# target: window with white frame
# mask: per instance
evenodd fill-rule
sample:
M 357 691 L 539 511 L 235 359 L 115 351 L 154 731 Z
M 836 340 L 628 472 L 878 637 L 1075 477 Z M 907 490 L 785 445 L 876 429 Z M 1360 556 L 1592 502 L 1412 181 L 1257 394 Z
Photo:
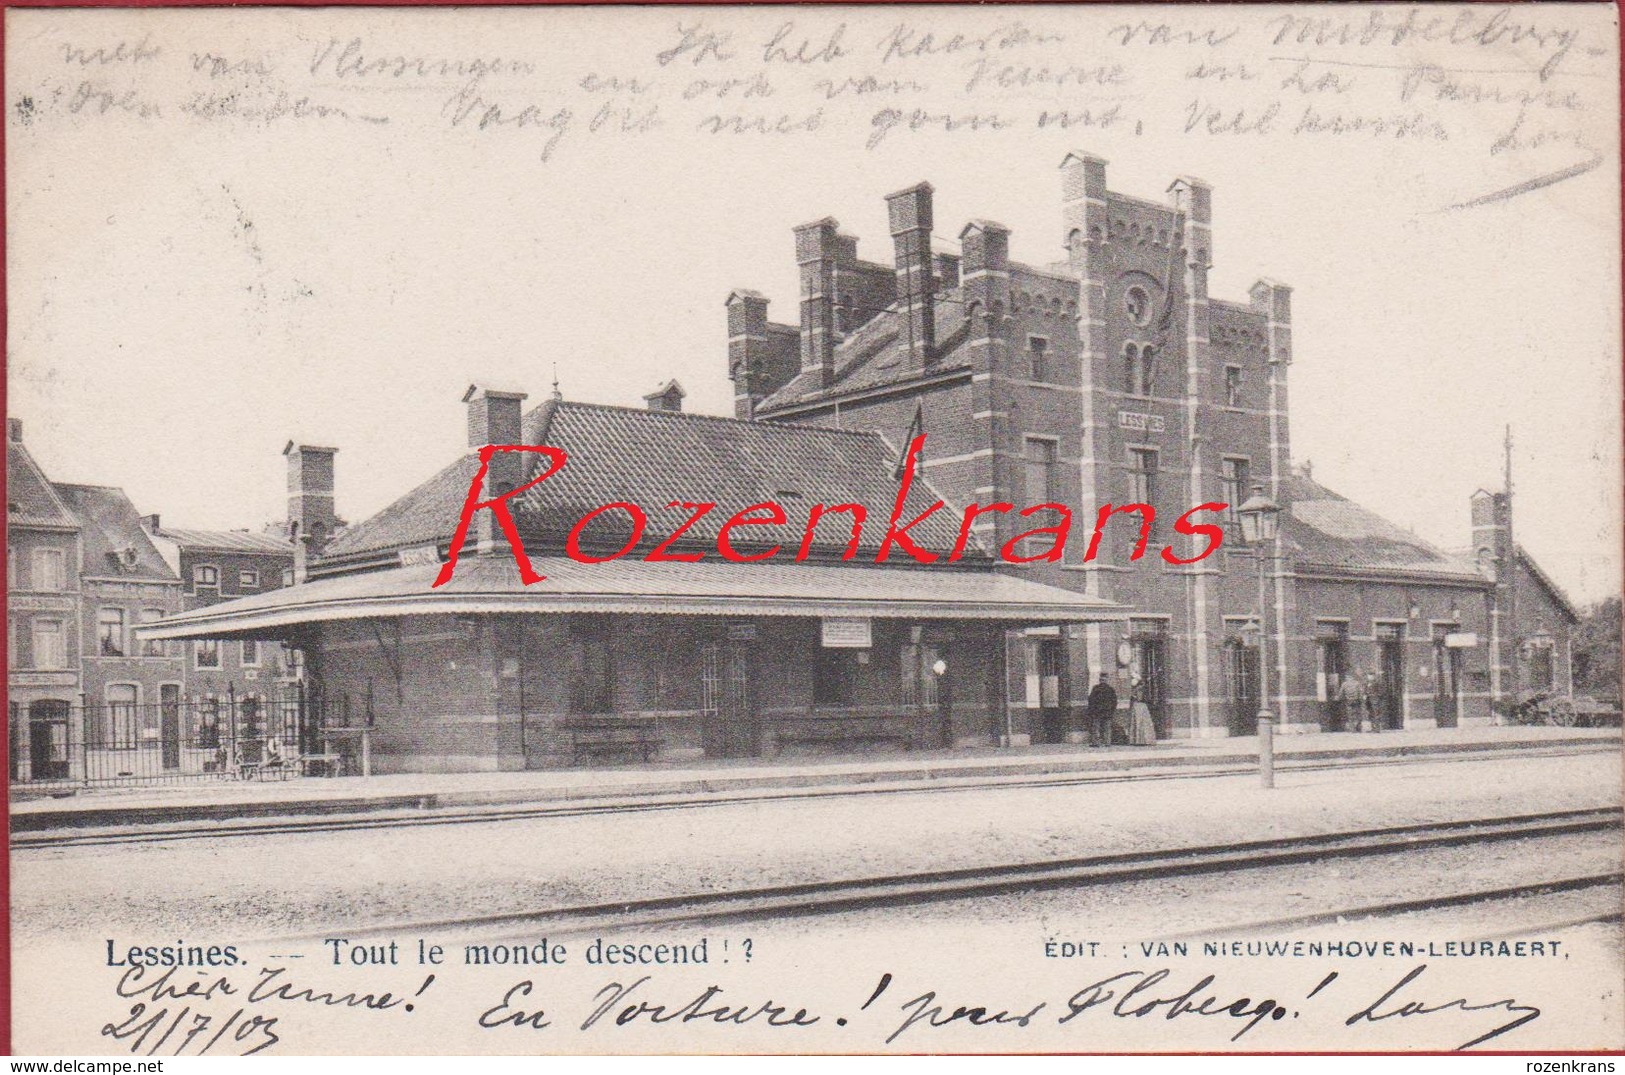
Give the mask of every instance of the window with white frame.
M 1055 441 L 1042 438 L 1027 437 L 1024 442 L 1025 496 L 1030 504 L 1054 502 L 1059 501 L 1058 480 L 1058 447 Z
M 258 589 L 260 585 L 260 573 L 256 570 L 249 570 L 245 569 L 238 572 L 238 584 L 241 589 Z
M 53 618 L 36 618 L 32 623 L 33 667 L 42 670 L 59 670 L 67 667 L 64 621 Z
M 192 578 L 194 591 L 211 590 L 218 591 L 219 585 L 219 568 L 213 565 L 200 564 L 193 567 Z
M 261 664 L 258 642 L 254 640 L 242 640 L 240 658 L 242 667 L 257 667 Z
M 48 592 L 60 592 L 66 590 L 65 569 L 65 556 L 63 550 L 54 548 L 40 548 L 35 550 L 33 556 L 34 576 L 32 590 Z
M 97 612 L 98 652 L 100 656 L 109 657 L 125 656 L 127 652 L 125 632 L 126 628 L 126 618 L 124 609 L 109 607 L 102 607 Z
M 1242 404 L 1242 393 L 1243 383 L 1242 368 L 1234 365 L 1226 365 L 1225 370 L 1224 386 L 1225 398 L 1225 405 L 1230 408 L 1240 408 Z
M 194 667 L 198 669 L 221 669 L 220 643 L 216 640 L 208 639 L 200 639 L 193 642 Z
M 147 639 L 140 643 L 140 652 L 142 657 L 168 657 L 168 648 L 167 643 L 161 640 Z M 153 624 L 163 619 L 165 614 L 163 610 L 148 608 L 141 611 L 141 623 L 146 624 Z

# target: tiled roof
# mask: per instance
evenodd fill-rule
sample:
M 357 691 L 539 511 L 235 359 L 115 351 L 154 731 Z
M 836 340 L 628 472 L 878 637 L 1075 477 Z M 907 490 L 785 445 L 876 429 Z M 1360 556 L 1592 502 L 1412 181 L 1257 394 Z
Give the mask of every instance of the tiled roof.
M 691 511 L 667 506 L 673 502 L 712 502 L 718 506 L 688 530 L 687 536 L 713 545 L 719 529 L 736 511 L 769 500 L 783 505 L 790 522 L 782 526 L 751 526 L 733 531 L 737 546 L 766 541 L 789 546 L 783 556 L 795 555 L 812 504 L 860 503 L 869 513 L 859 552 L 876 550 L 896 496 L 895 453 L 879 435 L 783 423 L 756 423 L 709 416 L 564 402 L 548 402 L 526 419 L 534 440 L 566 450 L 570 460 L 562 470 L 513 502 L 521 533 L 542 543 L 532 553 L 558 550 L 566 532 L 591 510 L 616 501 L 636 503 L 649 515 L 648 539 L 662 539 L 690 517 Z M 326 549 L 329 558 L 448 540 L 477 469 L 477 457 L 470 453 L 372 518 L 346 530 Z M 921 547 L 937 550 L 952 548 L 958 533 L 958 517 L 945 507 L 908 532 Z M 629 525 L 624 512 L 609 513 L 585 535 L 619 543 Z M 818 528 L 822 545 L 844 549 L 851 516 L 836 515 Z M 917 476 L 904 518 L 922 513 L 936 498 Z
M 1287 478 L 1285 491 L 1290 505 L 1283 518 L 1282 535 L 1284 550 L 1297 564 L 1371 571 L 1393 571 L 1482 579 L 1472 561 L 1446 553 L 1408 531 L 1299 474 Z
M 817 376 L 803 372 L 756 405 L 760 414 L 827 395 L 840 394 L 916 379 L 921 374 L 910 370 L 907 361 L 907 341 L 899 326 L 899 315 L 894 307 L 880 313 L 849 335 L 836 347 L 834 379 L 827 388 L 819 385 Z M 932 373 L 968 368 L 967 364 L 954 356 L 970 330 L 958 291 L 949 291 L 944 300 L 934 303 L 936 350 Z
M 226 531 L 211 531 L 179 528 L 164 526 L 159 531 L 159 536 L 170 540 L 183 547 L 239 552 L 280 554 L 292 558 L 293 548 L 291 543 L 266 534 L 240 530 Z
M 536 557 L 532 563 L 546 578 L 528 587 L 521 582 L 511 556 L 469 556 L 460 560 L 455 576 L 444 587 L 431 587 L 441 565 L 427 564 L 320 579 L 183 613 L 144 631 L 142 637 L 195 638 L 234 634 L 271 636 L 293 624 L 383 616 L 478 613 L 612 612 L 645 614 L 888 617 L 906 619 L 968 619 L 1068 622 L 1122 620 L 1128 610 L 1107 601 L 1004 574 L 943 568 L 724 562 L 650 563 L 631 558 L 600 564 L 585 564 L 560 557 Z
M 367 520 L 342 530 L 323 551 L 326 557 L 338 557 L 445 541 L 451 536 L 478 466 L 478 456 L 472 453 L 462 457 Z
M 22 442 L 10 441 L 7 446 L 7 473 L 8 521 L 11 525 L 76 526 L 76 522 Z
M 1563 614 L 1571 621 L 1578 623 L 1580 617 L 1566 593 L 1555 583 L 1522 546 L 1517 545 L 1517 556 L 1527 569 L 1532 577 L 1544 588 Z
M 174 582 L 177 578 L 143 529 L 136 509 L 122 489 L 110 487 L 53 483 L 53 487 L 79 520 L 84 557 L 83 571 L 91 576 L 113 576 Z

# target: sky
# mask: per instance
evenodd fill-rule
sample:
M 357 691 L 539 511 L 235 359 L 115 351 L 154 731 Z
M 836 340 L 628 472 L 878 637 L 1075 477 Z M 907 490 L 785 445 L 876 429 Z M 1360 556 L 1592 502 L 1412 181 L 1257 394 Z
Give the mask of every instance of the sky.
M 565 398 L 626 405 L 675 376 L 691 410 L 731 415 L 723 300 L 739 286 L 768 294 L 774 321 L 797 320 L 792 226 L 833 215 L 871 260 L 890 260 L 883 195 L 923 179 L 934 184 L 938 246 L 949 251 L 965 221 L 988 217 L 1011 227 L 1013 258 L 1040 265 L 1062 257 L 1059 161 L 1071 149 L 1105 156 L 1112 190 L 1160 202 L 1175 176 L 1197 175 L 1214 185 L 1213 296 L 1241 301 L 1260 276 L 1293 286 L 1292 448 L 1322 483 L 1445 547 L 1467 545 L 1469 494 L 1501 485 L 1503 430 L 1512 426 L 1518 538 L 1580 603 L 1619 592 L 1621 523 L 1618 93 L 1612 7 L 1520 9 L 1520 34 L 1479 24 L 1477 40 L 1388 48 L 1278 38 L 1283 8 L 1183 14 L 1164 34 L 1113 32 L 1165 9 L 618 11 L 7 12 L 8 413 L 24 421 L 28 446 L 53 479 L 122 486 L 140 509 L 181 527 L 255 527 L 284 513 L 284 442 L 338 446 L 339 513 L 361 520 L 439 469 L 464 447 L 463 392 L 471 382 L 546 398 L 555 375 Z M 806 58 L 835 38 L 836 60 L 768 61 L 764 47 L 788 20 Z M 740 116 L 788 131 L 706 132 L 709 115 Z M 1034 112 L 1093 110 L 1093 121 L 1037 126 Z M 868 77 L 873 93 L 830 91 Z M 729 35 L 707 58 L 702 33 Z

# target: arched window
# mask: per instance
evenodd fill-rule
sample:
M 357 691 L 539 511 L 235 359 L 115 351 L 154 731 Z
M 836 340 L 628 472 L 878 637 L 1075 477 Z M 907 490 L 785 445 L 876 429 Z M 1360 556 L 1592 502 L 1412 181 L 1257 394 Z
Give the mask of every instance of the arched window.
M 1151 396 L 1154 384 L 1153 363 L 1155 355 L 1154 349 L 1151 345 L 1130 343 L 1125 346 L 1124 361 L 1126 391 L 1132 395 L 1143 396 Z

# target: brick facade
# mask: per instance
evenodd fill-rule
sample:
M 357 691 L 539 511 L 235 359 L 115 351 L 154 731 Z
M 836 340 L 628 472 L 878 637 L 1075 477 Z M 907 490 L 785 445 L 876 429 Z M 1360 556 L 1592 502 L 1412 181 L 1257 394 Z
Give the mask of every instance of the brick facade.
M 820 376 L 800 375 L 743 400 L 738 412 L 759 421 L 839 425 L 902 440 L 917 410 L 929 439 L 925 476 L 953 507 L 1058 500 L 1072 509 L 1073 531 L 1061 562 L 1000 567 L 1045 583 L 1107 598 L 1136 610 L 1126 631 L 1090 626 L 1065 646 L 1075 738 L 1079 690 L 1103 670 L 1149 702 L 1160 735 L 1204 737 L 1251 733 L 1258 705 L 1258 560 L 1228 518 L 1225 550 L 1192 566 L 1171 565 L 1155 557 L 1180 512 L 1202 503 L 1238 503 L 1258 484 L 1282 509 L 1282 544 L 1265 564 L 1268 633 L 1263 703 L 1287 731 L 1313 731 L 1344 726 L 1335 692 L 1341 675 L 1374 673 L 1392 706 L 1392 727 L 1488 721 L 1492 583 L 1471 561 L 1430 547 L 1293 473 L 1287 379 L 1293 359 L 1291 288 L 1263 278 L 1238 302 L 1208 295 L 1215 240 L 1212 190 L 1200 180 L 1181 176 L 1160 203 L 1109 190 L 1104 160 L 1077 152 L 1063 161 L 1060 238 L 1065 260 L 1039 267 L 1009 260 L 1009 231 L 987 220 L 959 229 L 959 254 L 936 256 L 939 273 L 928 291 L 910 284 L 917 253 L 898 234 L 896 296 L 920 290 L 935 306 L 932 352 L 911 365 L 909 333 L 923 321 L 904 299 L 854 330 L 835 327 Z M 1086 564 L 1087 539 L 1100 506 L 1147 501 L 1158 514 L 1148 555 L 1131 560 L 1139 519 L 1114 515 L 1097 558 Z M 1026 692 L 1037 676 L 1015 671 L 1036 647 L 1011 636 L 1011 721 L 1020 726 L 1038 705 Z M 1054 514 L 1030 520 L 1006 513 L 980 515 L 975 531 L 990 553 Z M 803 274 L 803 323 L 822 325 L 823 276 Z M 930 218 L 929 185 L 908 190 L 910 212 Z M 1546 622 L 1560 679 L 1567 667 L 1557 621 Z M 827 218 L 817 230 L 836 237 L 839 225 Z

